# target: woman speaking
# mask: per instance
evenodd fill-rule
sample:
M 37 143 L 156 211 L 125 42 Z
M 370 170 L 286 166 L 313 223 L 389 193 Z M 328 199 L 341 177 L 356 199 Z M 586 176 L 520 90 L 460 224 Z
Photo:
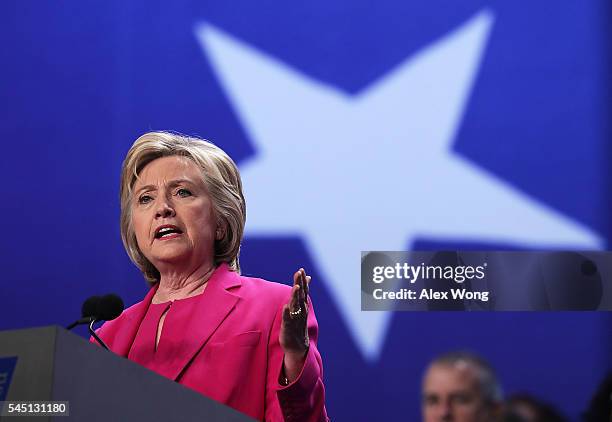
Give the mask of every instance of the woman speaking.
M 302 268 L 293 275 L 293 287 L 260 279 L 241 276 L 238 257 L 245 224 L 246 209 L 239 172 L 233 161 L 219 148 L 204 140 L 166 132 L 149 132 L 137 139 L 127 154 L 121 173 L 121 235 L 128 254 L 152 287 L 143 300 L 127 309 L 118 318 L 103 325 L 98 333 L 111 350 L 164 376 L 238 410 L 258 420 L 273 421 L 326 421 L 321 358 L 316 346 L 318 326 L 308 295 L 310 278 Z

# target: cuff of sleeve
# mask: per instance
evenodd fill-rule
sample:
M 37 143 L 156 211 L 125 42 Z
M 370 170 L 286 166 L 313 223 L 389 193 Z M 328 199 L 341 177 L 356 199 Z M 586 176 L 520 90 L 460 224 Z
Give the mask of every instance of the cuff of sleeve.
M 281 402 L 285 399 L 296 397 L 306 397 L 310 396 L 320 376 L 320 370 L 315 354 L 314 348 L 311 346 L 308 351 L 301 371 L 297 378 L 286 386 L 280 385 L 277 393 Z

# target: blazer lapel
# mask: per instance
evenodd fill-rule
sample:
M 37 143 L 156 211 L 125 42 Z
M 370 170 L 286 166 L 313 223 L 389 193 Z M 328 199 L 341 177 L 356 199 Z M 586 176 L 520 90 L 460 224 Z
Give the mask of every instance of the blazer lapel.
M 211 277 L 205 290 L 198 302 L 190 319 L 185 325 L 185 330 L 183 334 L 186 339 L 192 339 L 196 341 L 183 341 L 178 349 L 177 355 L 167 361 L 167 365 L 162 370 L 162 374 L 171 379 L 176 380 L 188 364 L 207 342 L 211 336 L 234 308 L 240 297 L 227 289 L 241 285 L 240 276 L 228 268 L 227 264 L 222 263 L 215 271 Z
M 136 336 L 141 323 L 157 290 L 158 285 L 157 284 L 151 288 L 143 300 L 131 307 L 125 316 L 125 320 L 118 327 L 119 329 L 111 342 L 107 344 L 112 351 L 121 356 L 127 357 Z

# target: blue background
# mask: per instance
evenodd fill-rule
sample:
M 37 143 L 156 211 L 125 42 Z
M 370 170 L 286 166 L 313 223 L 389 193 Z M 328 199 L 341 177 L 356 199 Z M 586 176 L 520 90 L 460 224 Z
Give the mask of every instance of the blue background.
M 194 35 L 194 25 L 205 21 L 309 76 L 351 95 L 356 93 L 413 54 L 459 26 L 483 8 L 493 11 L 495 19 L 473 88 L 453 145 L 455 151 L 540 201 L 592 229 L 609 244 L 612 237 L 610 142 L 610 7 L 605 0 L 585 2 L 420 1 L 398 2 L 344 1 L 274 2 L 116 1 L 45 2 L 4 1 L 0 5 L 0 117 L 3 229 L 0 329 L 68 323 L 78 316 L 84 297 L 114 291 L 130 305 L 144 297 L 146 285 L 125 254 L 120 240 L 118 191 L 120 163 L 134 139 L 150 129 L 167 129 L 204 136 L 225 149 L 239 164 L 257 152 Z M 612 367 L 612 318 L 607 313 L 464 313 L 395 313 L 378 360 L 366 362 L 350 334 L 301 236 L 269 236 L 246 237 L 241 262 L 246 273 L 289 283 L 289 275 L 301 265 L 310 270 L 314 280 L 312 294 L 321 328 L 320 348 L 324 358 L 328 413 L 335 420 L 419 420 L 420 379 L 425 365 L 434 355 L 450 349 L 469 348 L 483 355 L 497 368 L 506 392 L 527 391 L 553 403 L 575 420 L 606 370 Z M 406 248 L 506 248 L 502 242 L 474 243 L 422 238 Z M 358 288 L 359 280 L 347 281 L 347 289 Z

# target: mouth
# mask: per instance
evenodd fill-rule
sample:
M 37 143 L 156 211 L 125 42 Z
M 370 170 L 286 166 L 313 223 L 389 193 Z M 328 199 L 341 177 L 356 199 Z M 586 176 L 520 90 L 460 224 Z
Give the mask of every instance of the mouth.
M 171 225 L 164 225 L 157 228 L 154 235 L 155 239 L 164 240 L 174 238 L 180 236 L 183 232 L 177 226 Z

